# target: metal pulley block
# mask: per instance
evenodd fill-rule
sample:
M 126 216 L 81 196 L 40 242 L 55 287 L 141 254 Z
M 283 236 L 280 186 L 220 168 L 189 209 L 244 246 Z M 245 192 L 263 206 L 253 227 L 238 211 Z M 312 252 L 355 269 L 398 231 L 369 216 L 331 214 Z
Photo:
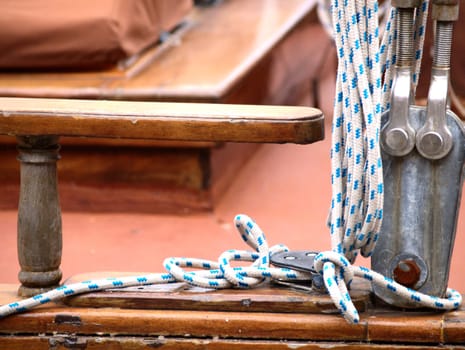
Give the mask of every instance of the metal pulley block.
M 314 259 L 318 252 L 314 251 L 291 251 L 287 252 L 281 252 L 272 255 L 270 259 L 272 264 L 278 267 L 293 269 L 299 271 L 311 273 L 311 281 L 283 281 L 275 280 L 275 282 L 292 288 L 310 291 L 326 292 L 322 276 L 315 271 L 313 267 Z
M 399 43 L 397 50 L 398 60 L 396 76 L 391 99 L 391 110 L 384 115 L 382 121 L 383 127 L 381 137 L 385 193 L 383 226 L 372 260 L 373 269 L 413 289 L 432 295 L 442 297 L 446 291 L 464 174 L 465 150 L 465 132 L 463 124 L 447 105 L 452 32 L 452 24 L 458 1 L 439 0 L 433 3 L 433 18 L 436 23 L 435 46 L 431 81 L 426 108 L 410 105 L 412 98 L 409 77 L 413 59 L 413 8 L 398 7 Z M 413 303 L 401 302 L 390 291 L 374 287 L 376 294 L 390 304 L 405 307 L 415 306 Z

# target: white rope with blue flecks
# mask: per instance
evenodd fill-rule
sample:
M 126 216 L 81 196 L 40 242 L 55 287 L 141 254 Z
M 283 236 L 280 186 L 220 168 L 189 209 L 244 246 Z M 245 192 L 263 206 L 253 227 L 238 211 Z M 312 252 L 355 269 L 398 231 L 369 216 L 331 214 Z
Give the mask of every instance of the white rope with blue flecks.
M 366 279 L 376 285 L 390 290 L 398 299 L 407 300 L 420 306 L 439 309 L 455 309 L 461 304 L 461 294 L 448 288 L 445 299 L 426 295 L 405 287 L 367 268 L 352 266 L 359 252 L 366 257 L 371 256 L 378 238 L 383 216 L 383 175 L 379 141 L 381 114 L 390 108 L 389 102 L 392 85 L 392 68 L 395 64 L 395 50 L 397 35 L 395 20 L 396 10 L 392 9 L 388 18 L 383 39 L 380 44 L 378 16 L 378 2 L 374 0 L 332 0 L 332 12 L 333 30 L 338 56 L 338 71 L 332 133 L 331 165 L 332 197 L 329 222 L 331 237 L 332 251 L 319 253 L 315 258 L 314 269 L 323 275 L 326 287 L 333 301 L 345 318 L 352 323 L 359 323 L 359 315 L 352 302 L 348 291 L 354 276 Z M 415 88 L 418 82 L 428 7 L 428 0 L 423 0 L 421 7 L 416 10 L 415 27 L 415 67 L 412 79 Z
M 218 289 L 235 287 L 240 288 L 250 288 L 268 279 L 278 279 L 286 281 L 311 279 L 310 273 L 306 273 L 284 268 L 278 268 L 270 267 L 270 255 L 289 250 L 283 245 L 268 246 L 264 233 L 252 219 L 245 215 L 236 215 L 235 224 L 243 240 L 255 251 L 229 250 L 221 254 L 217 262 L 208 260 L 191 258 L 166 258 L 163 264 L 168 272 L 117 278 L 109 278 L 63 285 L 53 290 L 35 296 L 31 298 L 14 302 L 0 306 L 0 318 L 12 314 L 29 310 L 37 306 L 62 299 L 69 296 L 101 290 L 153 284 L 161 284 L 179 282 L 184 282 L 205 288 L 213 288 Z M 231 261 L 252 261 L 251 267 L 231 267 Z M 198 269 L 193 271 L 187 271 L 183 268 Z
M 378 2 L 371 0 L 362 1 L 332 0 L 332 12 L 336 44 L 339 58 L 337 89 L 334 115 L 331 157 L 333 194 L 331 207 L 330 228 L 333 251 L 323 252 L 315 256 L 314 269 L 323 275 L 324 282 L 331 297 L 345 319 L 352 323 L 359 323 L 359 315 L 351 300 L 348 290 L 354 277 L 360 277 L 389 290 L 398 297 L 425 307 L 447 310 L 457 308 L 461 302 L 461 294 L 449 288 L 444 299 L 423 294 L 403 286 L 369 269 L 352 265 L 360 249 L 363 256 L 371 256 L 382 221 L 383 188 L 381 160 L 379 146 L 380 113 L 389 109 L 389 97 L 392 84 L 391 68 L 395 63 L 394 47 L 397 37 L 395 26 L 395 10 L 391 11 L 386 24 L 384 40 L 379 45 Z M 235 224 L 243 239 L 254 251 L 228 250 L 219 257 L 218 262 L 200 259 L 168 258 L 163 263 L 168 272 L 136 276 L 88 281 L 63 286 L 31 298 L 0 306 L 0 317 L 29 310 L 37 306 L 69 296 L 93 291 L 151 284 L 170 283 L 180 281 L 206 288 L 252 287 L 268 279 L 295 280 L 311 279 L 309 274 L 287 269 L 269 267 L 270 255 L 288 249 L 280 244 L 269 248 L 264 235 L 258 225 L 245 215 L 238 215 L 235 219 Z M 424 0 L 416 19 L 416 68 L 413 74 L 413 83 L 417 85 L 423 44 L 428 1 Z M 254 262 L 248 267 L 232 267 L 230 262 L 236 260 Z M 200 270 L 186 272 L 185 267 Z
M 277 268 L 269 267 L 269 257 L 276 253 L 289 250 L 284 246 L 278 245 L 268 248 L 264 233 L 256 223 L 246 215 L 238 215 L 235 219 L 235 224 L 243 239 L 255 251 L 228 250 L 219 257 L 218 262 L 209 260 L 190 258 L 168 258 L 163 262 L 168 273 L 160 273 L 85 281 L 61 286 L 53 290 L 22 300 L 0 306 L 0 318 L 13 314 L 30 310 L 38 306 L 54 301 L 58 301 L 69 296 L 109 289 L 155 284 L 161 284 L 183 282 L 196 286 L 218 289 L 235 287 L 240 288 L 247 288 L 252 287 L 268 279 L 291 280 L 310 280 L 310 274 L 285 268 Z M 382 285 L 394 292 L 411 295 L 424 306 L 450 310 L 449 303 L 454 302 L 454 307 L 459 306 L 461 296 L 457 291 L 448 290 L 448 299 L 443 299 L 427 296 L 409 289 L 377 273 L 363 267 L 351 266 L 348 260 L 342 255 L 332 252 L 327 252 L 317 255 L 315 267 L 324 276 L 325 282 L 332 299 L 347 319 L 354 323 L 358 323 L 358 314 L 350 299 L 346 286 L 349 286 L 354 276 L 362 277 L 378 285 Z M 246 267 L 231 267 L 231 261 L 253 261 L 253 265 Z M 340 283 L 337 276 L 346 281 L 346 284 Z M 183 268 L 198 269 L 194 271 L 187 271 Z M 342 297 L 338 298 L 339 293 Z

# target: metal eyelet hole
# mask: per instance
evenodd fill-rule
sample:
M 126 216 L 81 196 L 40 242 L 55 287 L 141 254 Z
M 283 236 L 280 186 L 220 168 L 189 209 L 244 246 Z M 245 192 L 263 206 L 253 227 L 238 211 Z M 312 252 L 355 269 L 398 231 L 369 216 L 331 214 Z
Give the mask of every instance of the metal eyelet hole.
M 298 259 L 294 256 L 288 255 L 290 256 L 285 256 L 284 259 L 287 260 L 294 260 Z

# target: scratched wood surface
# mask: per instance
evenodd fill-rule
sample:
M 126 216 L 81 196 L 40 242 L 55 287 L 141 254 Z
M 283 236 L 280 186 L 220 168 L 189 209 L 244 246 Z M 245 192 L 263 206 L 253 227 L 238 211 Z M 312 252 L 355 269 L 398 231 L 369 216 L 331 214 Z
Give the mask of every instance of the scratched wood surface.
M 0 336 L 0 347 L 3 346 L 7 349 L 13 350 L 34 349 L 38 350 L 63 349 L 90 349 L 94 350 L 107 349 L 135 350 L 156 348 L 163 350 L 171 350 L 175 349 L 194 350 L 200 349 L 205 350 L 287 350 L 291 349 L 310 350 L 332 349 L 337 350 L 356 350 L 360 349 L 373 350 L 385 350 L 389 349 L 408 350 L 428 350 L 433 348 L 448 349 L 465 349 L 465 345 L 415 345 L 393 344 L 378 344 L 354 342 L 322 342 L 287 340 L 280 340 L 221 339 L 217 337 L 208 338 L 154 337 L 134 337 L 110 336 L 106 335 L 97 337 L 93 336 L 49 335 L 45 334 L 38 336 Z
M 283 346 L 302 345 L 304 349 L 316 349 L 327 346 L 346 348 L 350 349 L 359 347 L 371 349 L 396 348 L 403 349 L 424 349 L 441 345 L 441 348 L 462 348 L 465 343 L 465 307 L 450 313 L 439 313 L 424 311 L 407 311 L 373 308 L 361 313 L 361 322 L 357 325 L 350 325 L 337 314 L 315 314 L 298 311 L 291 313 L 267 312 L 172 310 L 145 310 L 137 309 L 72 307 L 54 304 L 49 306 L 45 305 L 31 312 L 10 316 L 0 320 L 0 347 L 5 344 L 18 347 L 28 345 L 46 346 L 50 342 L 69 342 L 70 347 L 73 341 L 91 344 L 99 349 L 98 343 L 117 346 L 121 348 L 140 348 L 144 345 L 163 346 L 168 349 L 180 346 L 187 348 L 225 349 L 233 342 L 237 348 L 265 348 L 269 347 L 279 349 Z M 0 304 L 16 300 L 16 285 L 0 285 Z
M 114 307 L 132 309 L 166 309 L 189 310 L 222 311 L 273 312 L 294 313 L 298 312 L 311 313 L 338 313 L 329 295 L 322 295 L 314 291 L 289 288 L 275 283 L 264 285 L 258 288 L 250 289 L 234 289 L 216 290 L 192 287 L 183 283 L 175 283 L 172 284 L 132 287 L 93 293 L 88 293 L 65 300 L 66 305 L 78 307 Z M 362 280 L 357 280 L 351 294 L 356 307 L 360 310 L 366 310 L 370 301 L 369 286 Z M 104 272 L 75 275 L 64 283 L 69 284 L 85 280 L 93 280 L 111 277 L 136 275 L 138 273 Z M 309 288 L 309 284 L 303 286 Z

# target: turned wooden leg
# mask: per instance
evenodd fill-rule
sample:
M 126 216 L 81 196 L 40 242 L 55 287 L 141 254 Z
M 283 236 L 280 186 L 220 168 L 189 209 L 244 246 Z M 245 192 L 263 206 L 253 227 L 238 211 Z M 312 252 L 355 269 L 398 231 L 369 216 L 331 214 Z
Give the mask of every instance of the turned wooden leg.
M 48 136 L 23 136 L 18 138 L 18 146 L 21 175 L 19 204 L 18 211 L 18 256 L 21 269 L 19 273 L 19 279 L 21 283 L 18 294 L 22 296 L 31 296 L 53 288 L 59 284 L 62 274 L 60 268 L 62 249 L 61 213 L 57 185 L 57 170 L 56 163 L 59 158 L 59 152 L 58 137 Z

